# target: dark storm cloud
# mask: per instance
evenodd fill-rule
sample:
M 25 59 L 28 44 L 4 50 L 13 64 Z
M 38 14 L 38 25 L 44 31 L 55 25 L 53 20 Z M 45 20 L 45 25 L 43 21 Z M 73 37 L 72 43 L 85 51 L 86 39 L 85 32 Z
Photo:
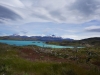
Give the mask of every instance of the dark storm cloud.
M 1 23 L 5 22 L 3 21 L 7 19 L 14 20 L 21 19 L 21 17 L 17 14 L 11 10 L 5 7 L 1 6 L 0 7 L 0 23 Z
M 72 5 L 70 8 L 71 9 L 76 10 L 82 14 L 86 16 L 89 15 L 94 14 L 95 10 L 99 8 L 98 5 L 99 7 L 100 2 L 97 0 L 76 0 Z

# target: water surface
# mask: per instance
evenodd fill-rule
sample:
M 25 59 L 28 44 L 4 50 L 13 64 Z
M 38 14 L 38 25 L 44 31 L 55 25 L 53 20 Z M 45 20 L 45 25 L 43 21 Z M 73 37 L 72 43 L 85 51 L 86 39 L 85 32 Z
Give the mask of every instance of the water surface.
M 0 40 L 1 43 L 5 43 L 11 45 L 22 46 L 31 45 L 35 45 L 40 47 L 44 47 L 55 48 L 75 48 L 72 46 L 62 46 L 54 45 L 46 44 L 45 42 L 41 41 L 21 41 L 9 40 Z M 77 48 L 81 48 L 83 47 L 79 47 Z

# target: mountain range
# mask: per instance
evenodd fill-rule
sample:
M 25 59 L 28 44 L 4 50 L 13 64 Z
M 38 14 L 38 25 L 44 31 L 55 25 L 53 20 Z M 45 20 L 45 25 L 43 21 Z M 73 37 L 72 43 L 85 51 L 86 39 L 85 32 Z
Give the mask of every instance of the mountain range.
M 75 39 L 68 38 L 56 37 L 55 35 L 49 36 L 29 36 L 31 37 L 26 36 L 22 36 L 14 34 L 13 35 L 5 36 L 1 36 L 0 39 L 3 40 L 26 40 L 33 41 L 31 40 L 38 41 L 48 41 L 46 42 L 51 41 L 60 41 L 58 42 L 66 40 L 69 41 L 73 41 Z

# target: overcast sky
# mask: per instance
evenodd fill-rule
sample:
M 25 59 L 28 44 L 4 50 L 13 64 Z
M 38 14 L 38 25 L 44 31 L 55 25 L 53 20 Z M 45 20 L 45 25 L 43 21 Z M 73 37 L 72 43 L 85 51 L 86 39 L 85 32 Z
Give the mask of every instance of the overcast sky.
M 0 36 L 10 35 L 15 34 L 33 36 L 38 36 L 53 35 L 60 36 L 64 38 L 81 39 L 92 37 L 100 37 L 100 0 L 0 0 Z

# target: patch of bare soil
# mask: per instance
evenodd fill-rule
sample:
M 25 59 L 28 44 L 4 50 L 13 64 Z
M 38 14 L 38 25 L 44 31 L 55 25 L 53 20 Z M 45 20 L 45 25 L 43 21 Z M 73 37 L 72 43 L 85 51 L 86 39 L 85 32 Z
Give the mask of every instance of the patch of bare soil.
M 33 61 L 45 61 L 58 62 L 67 62 L 67 59 L 61 58 L 59 58 L 48 53 L 47 54 L 42 52 L 35 52 L 37 51 L 32 49 L 26 48 L 22 48 L 19 53 L 20 56 L 26 59 Z
M 100 67 L 100 61 L 95 61 L 93 62 L 91 63 L 97 66 Z

